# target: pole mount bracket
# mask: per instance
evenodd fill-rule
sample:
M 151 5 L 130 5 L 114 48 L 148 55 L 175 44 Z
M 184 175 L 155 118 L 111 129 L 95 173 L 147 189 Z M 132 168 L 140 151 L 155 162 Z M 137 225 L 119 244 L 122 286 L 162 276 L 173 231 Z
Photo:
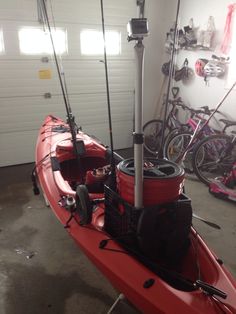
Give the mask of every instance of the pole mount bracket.
M 133 136 L 133 140 L 134 144 L 143 144 L 144 140 L 144 134 L 142 133 L 135 133 L 134 131 Z

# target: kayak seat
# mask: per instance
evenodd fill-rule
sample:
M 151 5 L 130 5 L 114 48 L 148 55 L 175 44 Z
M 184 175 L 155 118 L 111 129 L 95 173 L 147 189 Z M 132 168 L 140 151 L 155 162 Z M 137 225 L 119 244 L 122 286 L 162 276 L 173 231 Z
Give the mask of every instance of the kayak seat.
M 98 157 L 94 157 L 84 156 L 86 157 L 82 157 L 78 160 L 79 159 L 71 159 L 65 160 L 60 162 L 60 170 L 62 175 L 64 179 L 70 182 L 76 182 L 80 184 L 85 182 L 86 176 L 87 171 L 92 170 L 96 167 L 102 167 L 106 164 L 106 160 L 103 158 Z

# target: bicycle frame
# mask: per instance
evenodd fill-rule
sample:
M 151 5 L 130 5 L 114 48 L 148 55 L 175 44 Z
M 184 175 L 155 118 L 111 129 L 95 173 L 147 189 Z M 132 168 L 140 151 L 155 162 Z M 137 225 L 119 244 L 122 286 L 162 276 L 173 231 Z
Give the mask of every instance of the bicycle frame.
M 209 122 L 228 96 L 236 85 L 236 80 L 232 85 L 231 87 L 223 97 L 222 99 L 216 107 L 214 111 L 211 113 L 209 117 L 204 123 L 199 130 L 195 130 L 195 131 L 191 139 L 189 144 L 187 146 L 184 153 L 178 158 L 178 162 L 182 162 L 184 159 L 188 151 L 194 140 L 194 139 L 198 139 L 201 135 L 201 134 L 204 129 L 209 123 Z
M 171 129 L 180 127 L 181 123 L 179 121 L 177 117 L 178 110 L 177 106 L 178 106 L 178 100 L 174 101 L 169 100 L 169 106 L 171 103 L 172 107 L 169 113 L 168 114 L 166 121 L 166 125 L 171 131 Z M 177 103 L 175 103 L 176 101 Z
M 206 123 L 201 119 L 197 120 L 199 121 L 197 122 L 192 118 L 190 118 L 187 123 L 191 128 L 193 131 L 190 141 L 182 154 L 177 158 L 176 162 L 179 163 L 183 162 L 188 152 L 190 152 L 192 149 L 193 151 L 197 141 L 194 141 L 200 138 L 203 134 L 205 136 L 210 135 L 215 133 L 214 130 L 207 125 L 205 125 L 202 129 L 201 124 L 204 123 L 202 124 Z
M 191 137 L 190 141 L 182 154 L 182 156 L 181 154 L 175 162 L 179 163 L 183 162 L 188 152 L 193 151 L 198 141 L 197 140 L 203 136 L 207 136 L 218 133 L 218 132 L 208 125 L 209 123 L 209 119 L 207 120 L 197 114 L 193 114 L 187 122 L 187 125 L 192 129 L 193 133 L 192 137 Z M 198 119 L 196 122 L 196 118 Z M 224 131 L 226 128 L 225 126 Z

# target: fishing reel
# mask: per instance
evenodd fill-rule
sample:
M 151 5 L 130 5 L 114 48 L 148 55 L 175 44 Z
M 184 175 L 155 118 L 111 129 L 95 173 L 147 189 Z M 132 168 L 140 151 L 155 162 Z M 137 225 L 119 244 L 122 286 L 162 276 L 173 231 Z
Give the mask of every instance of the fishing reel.
M 65 196 L 62 196 L 62 197 L 58 202 L 59 205 L 67 210 L 68 212 L 73 213 L 76 211 L 76 202 L 74 197 L 69 195 Z
M 64 226 L 66 229 L 70 228 L 70 223 L 73 218 L 80 224 L 81 225 L 85 225 L 90 223 L 92 219 L 92 215 L 93 205 L 89 198 L 88 190 L 87 189 L 85 185 L 78 185 L 76 189 L 76 193 L 75 197 L 69 195 L 67 196 L 63 196 L 61 200 L 57 203 L 62 207 L 65 208 L 70 214 L 69 218 L 67 220 Z M 78 214 L 80 219 L 79 222 L 76 219 L 75 215 L 76 211 Z

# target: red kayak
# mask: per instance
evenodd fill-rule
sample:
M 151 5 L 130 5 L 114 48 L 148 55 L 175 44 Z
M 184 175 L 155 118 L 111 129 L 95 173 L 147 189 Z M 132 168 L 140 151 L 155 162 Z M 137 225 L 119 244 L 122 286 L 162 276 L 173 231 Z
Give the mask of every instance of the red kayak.
M 110 281 L 117 290 L 123 293 L 128 300 L 143 313 L 179 313 L 183 314 L 222 313 L 236 313 L 236 282 L 226 269 L 223 264 L 208 247 L 196 230 L 192 228 L 188 210 L 189 200 L 181 193 L 184 177 L 183 172 L 173 164 L 160 161 L 156 163 L 151 160 L 144 160 L 144 168 L 147 173 L 144 182 L 144 208 L 137 212 L 133 206 L 133 178 L 134 166 L 131 160 L 116 160 L 116 189 L 112 188 L 109 180 L 110 172 L 109 162 L 110 156 L 108 148 L 94 138 L 80 131 L 76 135 L 79 153 L 79 157 L 75 155 L 69 126 L 60 119 L 49 115 L 45 120 L 39 132 L 36 149 L 36 164 L 35 169 L 42 191 L 52 210 L 71 236 L 88 257 L 96 266 Z M 155 233 L 160 226 L 152 225 L 155 219 L 162 221 L 162 227 L 167 225 L 166 221 L 176 212 L 187 213 L 186 221 L 189 226 L 186 232 L 188 239 L 188 244 L 184 249 L 176 244 L 181 254 L 176 255 L 176 250 L 165 252 L 158 238 L 164 232 Z M 150 189 L 154 191 L 153 184 L 156 191 L 145 198 Z M 169 204 L 157 207 L 153 206 L 155 202 L 159 204 Z M 183 224 L 182 215 L 179 220 L 176 224 Z M 182 239 L 184 235 L 180 232 L 176 236 Z M 167 234 L 170 244 L 175 243 Z M 171 260 L 171 256 L 176 257 L 174 264 Z M 147 243 L 151 244 L 148 248 Z

